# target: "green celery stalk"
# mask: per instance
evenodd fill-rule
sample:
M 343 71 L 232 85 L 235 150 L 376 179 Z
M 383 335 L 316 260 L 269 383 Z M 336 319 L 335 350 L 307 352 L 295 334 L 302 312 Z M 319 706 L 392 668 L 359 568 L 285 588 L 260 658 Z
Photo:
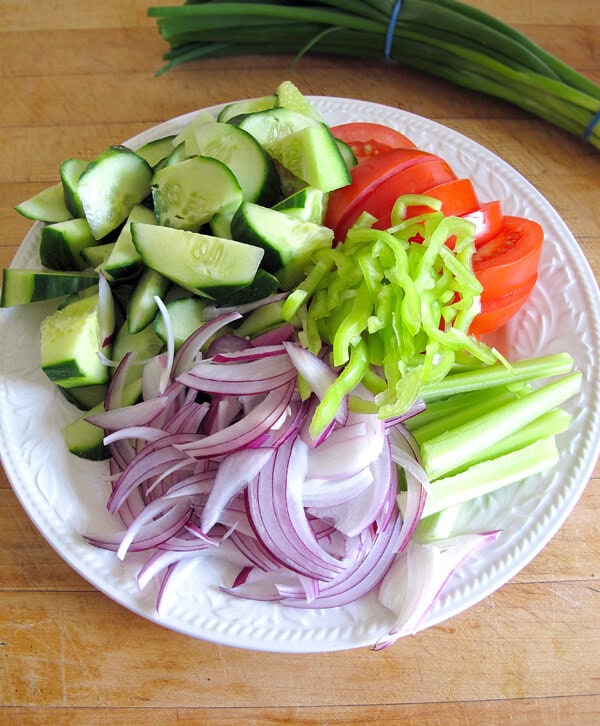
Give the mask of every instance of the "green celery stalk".
M 437 513 L 449 507 L 453 507 L 506 486 L 523 480 L 529 476 L 548 470 L 558 463 L 559 454 L 554 437 L 549 436 L 510 453 L 474 465 L 463 472 L 436 480 L 431 486 L 431 492 L 427 497 L 423 513 L 424 518 Z
M 442 382 L 422 386 L 421 395 L 426 402 L 432 401 L 462 392 L 467 392 L 502 385 L 508 385 L 519 382 L 549 377 L 570 372 L 573 367 L 573 360 L 569 353 L 559 353 L 516 361 L 507 366 L 501 363 L 448 375 Z
M 558 406 L 579 391 L 582 377 L 578 370 L 543 386 L 518 399 L 505 404 L 462 425 L 428 440 L 421 445 L 421 453 L 423 465 L 430 479 L 434 480 L 462 466 L 481 451 L 499 439 L 513 434 L 519 429 L 533 421 L 548 411 Z

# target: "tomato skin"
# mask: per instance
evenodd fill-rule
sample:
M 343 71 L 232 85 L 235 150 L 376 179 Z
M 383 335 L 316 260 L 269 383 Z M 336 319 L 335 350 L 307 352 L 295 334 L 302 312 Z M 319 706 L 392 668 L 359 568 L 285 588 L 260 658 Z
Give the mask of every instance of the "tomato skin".
M 335 229 L 336 239 L 341 240 L 345 239 L 348 230 L 356 221 L 358 217 L 364 210 L 378 219 L 385 214 L 390 213 L 398 197 L 404 194 L 421 194 L 432 187 L 456 178 L 448 163 L 435 159 L 422 162 L 401 170 L 375 186 L 368 194 L 363 195 L 360 204 L 354 204 L 340 219 Z
M 476 209 L 467 214 L 461 215 L 462 216 L 475 224 L 476 228 L 475 235 L 475 247 L 478 248 L 495 237 L 500 233 L 503 222 L 503 214 L 500 202 L 496 200 L 483 203 Z
M 505 215 L 500 233 L 480 247 L 473 256 L 473 271 L 483 287 L 482 300 L 489 300 L 502 297 L 512 290 L 521 287 L 536 274 L 541 254 L 544 234 L 542 227 L 532 220 Z
M 394 129 L 380 124 L 368 122 L 352 122 L 335 126 L 330 129 L 334 137 L 346 143 L 351 149 L 359 162 L 374 155 L 396 148 L 416 148 L 415 144 L 407 137 Z
M 438 156 L 418 149 L 406 148 L 398 148 L 375 155 L 361 162 L 350 171 L 352 179 L 350 184 L 335 190 L 329 194 L 325 224 L 335 231 L 343 215 L 347 214 L 351 207 L 360 205 L 366 196 L 376 187 L 401 170 L 431 160 L 437 160 L 446 163 Z
M 436 185 L 422 192 L 425 195 L 433 197 L 441 201 L 442 205 L 441 210 L 445 216 L 463 216 L 469 213 L 473 213 L 478 208 L 479 204 L 478 198 L 472 183 L 468 178 L 456 178 Z M 411 206 L 406 208 L 406 217 L 409 218 L 426 213 L 431 212 L 431 208 L 424 206 Z
M 537 281 L 537 274 L 535 274 L 520 287 L 514 289 L 501 297 L 484 300 L 482 295 L 481 311 L 473 321 L 469 329 L 469 333 L 477 337 L 494 332 L 507 323 L 525 304 L 531 295 Z

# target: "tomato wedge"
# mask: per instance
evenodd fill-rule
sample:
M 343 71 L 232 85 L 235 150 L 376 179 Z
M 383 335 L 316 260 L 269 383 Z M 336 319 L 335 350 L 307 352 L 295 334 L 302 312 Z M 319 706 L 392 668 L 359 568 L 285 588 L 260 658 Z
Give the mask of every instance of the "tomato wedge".
M 460 178 L 451 180 L 437 185 L 422 192 L 424 194 L 436 198 L 442 202 L 441 210 L 445 216 L 462 216 L 475 211 L 479 207 L 479 202 L 472 182 L 466 178 Z M 425 206 L 412 206 L 407 208 L 406 213 L 407 218 L 417 216 L 431 211 L 431 209 Z
M 351 149 L 359 162 L 374 155 L 396 148 L 416 148 L 414 143 L 400 132 L 380 124 L 368 122 L 351 122 L 335 126 L 330 129 L 334 137 L 346 143 Z
M 350 184 L 334 191 L 329 195 L 325 225 L 335 230 L 341 218 L 355 205 L 360 205 L 366 196 L 380 184 L 401 170 L 429 160 L 436 160 L 443 161 L 439 156 L 418 149 L 398 148 L 378 154 L 361 162 L 350 171 L 352 179 Z
M 505 216 L 500 233 L 480 247 L 473 256 L 473 270 L 483 287 L 482 299 L 492 299 L 501 297 L 514 289 L 521 287 L 536 274 L 542 249 L 543 235 L 542 227 L 535 221 L 519 217 Z
M 335 228 L 336 238 L 340 240 L 345 239 L 348 230 L 356 221 L 362 212 L 367 212 L 377 219 L 385 214 L 390 213 L 398 197 L 405 194 L 419 194 L 440 183 L 455 179 L 455 175 L 447 163 L 437 159 L 425 161 L 401 170 L 374 187 L 368 194 L 364 195 L 360 203 L 352 205 L 348 211 L 342 216 Z
M 476 229 L 475 234 L 475 246 L 478 248 L 498 235 L 502 229 L 503 221 L 503 214 L 500 202 L 497 200 L 483 203 L 480 207 L 469 213 L 462 216 L 475 224 Z
M 535 286 L 537 279 L 536 273 L 520 287 L 514 289 L 501 297 L 485 300 L 482 295 L 481 311 L 473 321 L 469 329 L 469 333 L 477 337 L 497 330 L 505 324 L 522 308 L 529 298 Z

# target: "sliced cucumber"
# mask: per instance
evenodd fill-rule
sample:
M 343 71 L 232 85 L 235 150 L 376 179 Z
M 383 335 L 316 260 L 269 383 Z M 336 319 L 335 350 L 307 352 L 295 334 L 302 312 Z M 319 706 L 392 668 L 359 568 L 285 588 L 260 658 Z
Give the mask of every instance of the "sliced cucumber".
M 126 317 L 127 317 L 129 333 L 135 334 L 139 332 L 153 321 L 158 311 L 158 306 L 154 297 L 163 299 L 170 287 L 171 281 L 159 272 L 147 267 L 143 271 L 134 289 L 128 304 Z
M 120 233 L 112 250 L 103 267 L 104 271 L 112 281 L 118 282 L 134 278 L 139 274 L 142 266 L 142 261 L 132 240 L 130 227 L 132 222 L 143 222 L 149 224 L 156 224 L 156 218 L 153 211 L 139 204 L 134 206 Z
M 145 159 L 150 166 L 154 168 L 161 162 L 167 158 L 174 151 L 174 134 L 163 138 L 156 139 L 145 144 L 140 148 L 135 150 L 135 153 Z
M 173 148 L 172 152 L 161 162 L 155 167 L 155 172 L 158 171 L 165 166 L 171 166 L 187 159 L 191 156 L 186 152 L 185 143 L 182 142 Z
M 276 301 L 265 305 L 258 308 L 248 315 L 236 329 L 236 334 L 244 337 L 253 338 L 279 326 L 287 322 L 282 313 L 283 305 L 283 301 Z
M 63 437 L 68 450 L 79 457 L 91 460 L 98 461 L 108 458 L 109 453 L 103 442 L 105 433 L 103 429 L 87 422 L 86 418 L 93 414 L 100 413 L 105 410 L 103 401 L 93 408 L 80 416 L 62 430 Z M 141 376 L 125 387 L 123 394 L 123 406 L 135 404 L 141 397 L 142 385 Z
M 186 155 L 191 157 L 192 153 L 188 148 L 188 142 L 193 139 L 197 128 L 198 128 L 206 124 L 211 124 L 215 122 L 215 118 L 208 111 L 204 110 L 197 114 L 178 134 L 173 141 L 173 146 L 177 147 L 183 143 Z
M 233 306 L 242 305 L 266 298 L 273 294 L 279 289 L 280 285 L 278 278 L 259 267 L 251 284 L 219 300 L 219 306 Z
M 235 102 L 227 105 L 222 109 L 217 116 L 217 121 L 224 123 L 229 121 L 235 117 L 274 108 L 277 104 L 277 97 L 274 93 L 263 97 Z
M 87 167 L 89 162 L 85 160 L 75 158 L 71 158 L 62 162 L 60 166 L 60 174 L 64 190 L 64 195 L 65 203 L 72 216 L 77 217 L 84 217 L 84 212 L 77 186 L 82 173 Z
M 251 284 L 264 254 L 261 248 L 236 241 L 188 231 L 133 222 L 131 226 L 134 244 L 146 265 L 182 287 L 195 293 L 211 297 L 220 297 Z
M 86 386 L 70 389 L 60 388 L 67 399 L 81 410 L 88 411 L 98 405 L 103 403 L 105 399 L 108 386 L 104 383 L 99 385 Z
M 283 212 L 291 217 L 321 225 L 324 221 L 328 196 L 326 193 L 313 187 L 304 187 L 304 188 L 290 195 L 273 206 L 273 209 Z
M 210 219 L 210 226 L 211 232 L 214 236 L 232 240 L 231 225 L 232 214 L 218 213 Z
M 150 183 L 153 171 L 147 161 L 125 146 L 113 146 L 106 150 L 90 163 L 79 179 L 77 188 L 85 216 L 96 239 L 100 239 L 121 225 L 129 215 L 134 205 L 144 200 L 150 193 Z
M 262 267 L 268 271 L 276 274 L 279 279 L 282 268 L 302 268 L 316 249 L 332 246 L 333 232 L 327 227 L 293 218 L 281 211 L 266 208 L 252 203 L 244 202 L 237 211 L 232 220 L 232 233 L 235 239 L 250 245 L 255 245 L 265 250 Z
M 347 185 L 351 182 L 351 175 L 336 142 L 329 129 L 324 123 L 317 126 L 309 126 L 287 135 L 269 145 L 268 152 L 273 157 L 283 166 L 308 184 L 324 192 L 329 192 Z
M 206 322 L 203 316 L 203 312 L 207 306 L 208 302 L 197 297 L 189 297 L 187 298 L 180 298 L 169 302 L 166 306 L 171 322 L 173 332 L 175 348 L 178 349 L 188 337 Z M 157 315 L 153 325 L 155 333 L 162 342 L 167 342 L 166 324 L 162 315 Z
M 194 137 L 186 144 L 186 148 L 193 154 L 217 159 L 225 164 L 233 173 L 241 186 L 244 199 L 269 206 L 277 199 L 280 193 L 279 177 L 274 163 L 253 136 L 246 131 L 230 124 L 216 122 L 211 124 L 204 124 L 196 128 Z
M 114 242 L 103 244 L 90 246 L 81 250 L 81 256 L 89 265 L 95 269 L 102 269 L 106 261 L 110 255 L 116 243 Z
M 160 225 L 182 230 L 196 231 L 217 213 L 233 213 L 243 199 L 243 193 L 239 183 L 230 169 L 220 161 L 209 157 L 195 156 L 176 164 L 167 166 L 156 172 L 152 180 L 152 191 L 157 219 Z
M 65 388 L 69 388 L 106 383 L 108 379 L 108 368 L 100 361 L 98 354 L 102 347 L 103 338 L 99 316 L 99 298 L 97 294 L 84 297 L 57 311 L 43 320 L 40 328 L 41 336 L 40 348 L 42 369 L 51 380 Z
M 15 207 L 16 211 L 29 219 L 51 223 L 61 222 L 69 219 L 73 216 L 69 211 L 65 203 L 64 190 L 62 183 L 60 182 L 47 188 L 24 201 Z
M 143 328 L 136 333 L 130 333 L 128 321 L 125 321 L 118 331 L 113 342 L 112 355 L 113 360 L 117 362 L 121 361 L 127 353 L 133 353 L 135 360 L 139 363 L 155 356 L 163 349 L 163 342 L 156 334 L 152 323 Z M 142 376 L 142 366 L 134 363 L 128 370 L 126 378 L 126 385 L 130 382 Z
M 3 271 L 3 282 L 0 297 L 0 307 L 8 307 L 69 295 L 79 290 L 98 284 L 98 275 L 92 273 L 88 274 L 69 272 L 42 271 L 27 269 L 8 268 Z
M 323 118 L 316 109 L 310 102 L 301 92 L 293 82 L 286 80 L 279 85 L 276 92 L 277 100 L 277 106 L 290 109 L 303 114 L 311 118 L 324 122 Z
M 348 144 L 341 140 L 336 138 L 335 142 L 341 155 L 345 161 L 347 169 L 350 171 L 357 165 L 358 161 L 354 153 L 351 148 Z
M 86 219 L 76 218 L 48 225 L 43 228 L 41 234 L 39 256 L 42 265 L 53 270 L 61 270 L 72 271 L 85 269 L 88 265 L 81 252 L 86 248 L 98 245 L 97 241 Z
M 321 122 L 291 109 L 277 107 L 263 111 L 254 112 L 246 115 L 232 118 L 230 122 L 251 134 L 270 155 L 272 146 L 288 135 L 299 131 L 307 127 L 318 127 L 323 125 Z

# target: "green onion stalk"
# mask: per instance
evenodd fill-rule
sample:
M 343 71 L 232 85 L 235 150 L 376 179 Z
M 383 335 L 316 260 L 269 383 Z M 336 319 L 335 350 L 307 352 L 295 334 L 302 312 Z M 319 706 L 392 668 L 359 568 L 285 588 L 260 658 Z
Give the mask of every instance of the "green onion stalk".
M 485 13 L 455 0 L 287 0 L 239 1 L 190 0 L 181 6 L 149 8 L 148 15 L 157 19 L 159 31 L 171 49 L 163 56 L 167 62 L 157 73 L 163 73 L 181 63 L 211 57 L 255 54 L 294 54 L 298 59 L 309 52 L 388 60 L 438 76 L 464 87 L 503 99 L 600 148 L 600 86 L 543 49 L 522 33 Z

